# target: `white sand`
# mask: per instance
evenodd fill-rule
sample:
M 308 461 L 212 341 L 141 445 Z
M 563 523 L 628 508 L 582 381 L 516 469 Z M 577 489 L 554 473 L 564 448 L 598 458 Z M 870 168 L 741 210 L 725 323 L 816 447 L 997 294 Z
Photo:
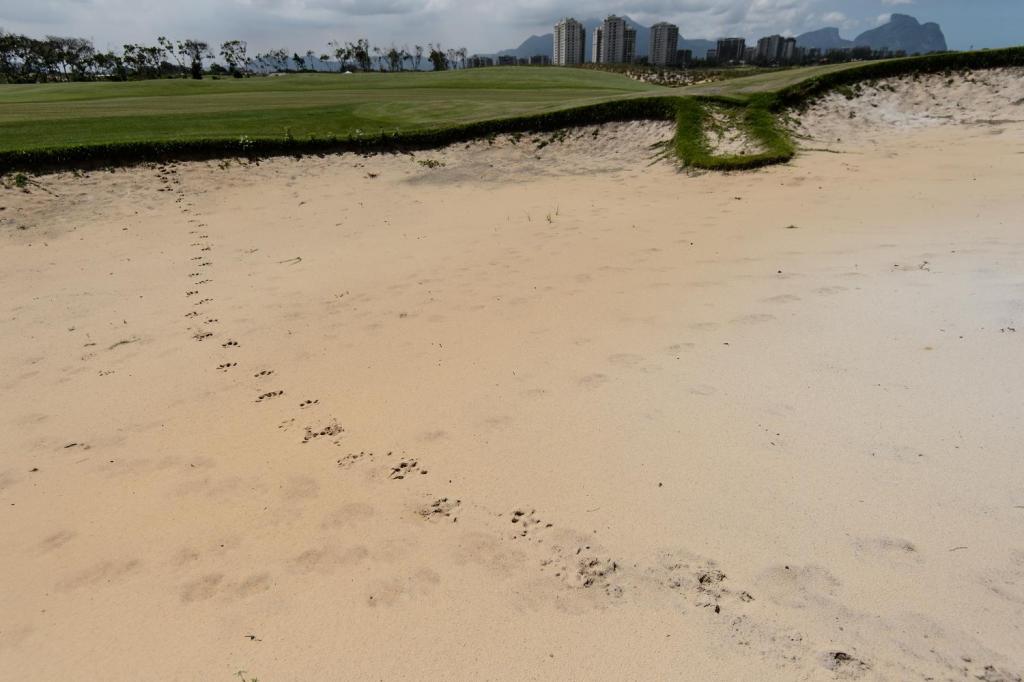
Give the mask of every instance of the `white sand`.
M 830 93 L 811 106 L 794 128 L 799 136 L 822 143 L 873 144 L 890 145 L 893 130 L 915 130 L 947 125 L 969 125 L 991 128 L 992 134 L 1001 134 L 1003 125 L 1024 123 L 1024 67 L 950 74 L 886 79 L 863 85 L 852 100 L 837 92 Z
M 636 144 L 666 136 L 655 126 L 617 126 L 612 135 L 530 150 L 504 141 L 406 157 L 282 159 L 223 170 L 214 162 L 44 179 L 29 193 L 0 193 L 0 284 L 2 288 L 0 522 L 0 678 L 16 680 L 233 680 L 402 679 L 1017 679 L 1024 667 L 1024 353 L 1024 124 L 1003 124 L 997 137 L 981 126 L 874 132 L 884 143 L 841 154 L 805 152 L 792 165 L 743 174 L 683 175 Z

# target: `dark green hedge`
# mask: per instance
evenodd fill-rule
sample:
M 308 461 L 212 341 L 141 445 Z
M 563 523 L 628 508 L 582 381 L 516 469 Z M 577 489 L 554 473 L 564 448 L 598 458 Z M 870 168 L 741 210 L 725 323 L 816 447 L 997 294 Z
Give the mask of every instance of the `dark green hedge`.
M 548 131 L 571 127 L 630 120 L 674 120 L 680 97 L 647 97 L 621 100 L 535 115 L 499 119 L 430 130 L 341 138 L 275 139 L 271 138 L 207 139 L 180 141 L 116 143 L 20 151 L 0 152 L 0 174 L 16 171 L 38 171 L 128 165 L 140 163 L 219 158 L 236 156 L 251 157 L 347 152 L 399 151 L 434 148 L 503 133 Z
M 978 69 L 1024 66 L 1024 46 L 994 50 L 944 53 L 890 60 L 867 62 L 860 66 L 811 78 L 786 88 L 774 94 L 772 104 L 775 109 L 798 106 L 814 98 L 843 85 L 851 85 L 859 82 L 917 74 L 929 74 Z

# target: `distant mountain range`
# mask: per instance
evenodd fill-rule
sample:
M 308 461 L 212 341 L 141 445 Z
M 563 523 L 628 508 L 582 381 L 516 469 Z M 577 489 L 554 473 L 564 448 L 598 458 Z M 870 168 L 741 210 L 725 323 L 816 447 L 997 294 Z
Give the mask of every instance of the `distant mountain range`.
M 889 22 L 874 29 L 864 32 L 852 40 L 842 39 L 838 28 L 825 28 L 797 36 L 797 44 L 802 47 L 817 48 L 824 50 L 860 46 L 866 46 L 876 50 L 887 49 L 894 51 L 904 50 L 909 54 L 948 50 L 945 37 L 939 25 L 935 23 L 922 24 L 914 17 L 902 14 L 893 14 Z
M 902 14 L 893 14 L 888 23 L 863 33 L 852 40 L 843 39 L 837 27 L 824 28 L 797 36 L 797 42 L 801 47 L 828 49 L 868 46 L 874 49 L 904 50 L 909 54 L 947 50 L 947 44 L 941 28 L 935 23 L 922 24 L 914 17 Z M 553 58 L 553 33 L 533 35 L 516 48 L 503 50 L 496 54 L 526 58 L 541 54 Z M 705 59 L 708 50 L 716 49 L 717 41 L 702 39 L 687 39 L 681 36 L 677 48 L 692 50 L 694 59 Z M 637 32 L 637 56 L 645 56 L 649 54 L 651 28 L 640 25 L 628 17 L 623 17 Z M 592 33 L 602 22 L 598 19 L 589 19 L 582 22 L 586 29 L 585 59 L 589 62 L 592 58 Z

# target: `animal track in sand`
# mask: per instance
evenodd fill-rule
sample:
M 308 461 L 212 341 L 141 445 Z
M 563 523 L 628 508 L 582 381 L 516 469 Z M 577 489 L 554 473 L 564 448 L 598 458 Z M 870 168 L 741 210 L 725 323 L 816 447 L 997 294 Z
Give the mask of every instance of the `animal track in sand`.
M 196 306 L 204 305 L 208 303 L 213 302 L 214 299 L 210 298 L 206 298 L 199 301 L 194 304 Z
M 516 509 L 511 515 L 511 523 L 516 524 L 515 533 L 510 537 L 514 540 L 523 537 L 528 537 L 530 530 L 544 528 L 553 528 L 553 523 L 545 523 L 536 516 L 535 509 L 528 512 Z
M 190 312 L 185 315 L 186 318 L 190 318 L 195 317 L 199 315 L 199 312 L 195 311 L 191 312 Z
M 396 465 L 392 466 L 388 477 L 393 480 L 402 480 L 407 477 L 416 474 L 425 475 L 429 472 L 419 466 L 418 460 L 414 459 L 403 459 Z
M 195 340 L 200 341 L 204 340 L 213 336 L 213 333 L 207 332 L 198 332 L 192 336 Z
M 274 370 L 262 370 L 254 375 L 254 378 L 258 378 L 270 376 L 274 374 Z
M 213 318 L 205 320 L 205 324 L 212 324 L 219 323 L 219 319 Z
M 360 451 L 359 453 L 350 453 L 337 460 L 337 465 L 341 468 L 346 469 L 350 468 L 360 461 L 366 459 L 373 462 L 375 455 L 373 452 Z M 391 456 L 392 452 L 388 452 L 386 456 Z
M 237 366 L 237 363 L 226 363 L 218 366 L 217 369 L 221 371 L 227 371 L 232 368 Z
M 258 396 L 255 402 L 258 403 L 264 402 L 284 395 L 284 391 L 282 390 L 264 393 Z
M 326 425 L 316 428 L 308 426 L 305 427 L 305 434 L 302 442 L 307 443 L 316 439 L 326 437 L 332 437 L 340 435 L 344 432 L 344 428 L 338 423 L 336 419 L 331 419 Z
M 446 497 L 443 497 L 436 500 L 432 503 L 421 508 L 417 513 L 422 517 L 428 520 L 443 518 L 451 518 L 453 523 L 458 521 L 458 516 L 453 516 L 461 506 L 461 500 L 456 499 L 452 500 Z
M 835 673 L 844 677 L 857 677 L 871 669 L 869 664 L 842 651 L 829 651 L 822 655 L 822 665 L 827 669 Z
M 233 340 L 229 340 L 223 344 L 222 343 L 222 347 L 226 348 L 231 347 L 239 347 L 239 343 Z
M 186 297 L 190 297 L 196 295 L 198 295 L 200 292 L 196 290 L 193 290 L 185 292 Z

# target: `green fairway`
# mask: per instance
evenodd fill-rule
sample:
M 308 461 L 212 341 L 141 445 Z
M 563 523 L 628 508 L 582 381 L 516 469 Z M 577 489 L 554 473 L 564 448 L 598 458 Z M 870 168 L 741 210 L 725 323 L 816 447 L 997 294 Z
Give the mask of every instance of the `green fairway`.
M 863 66 L 863 61 L 776 70 L 748 76 L 685 87 L 678 90 L 680 94 L 699 96 L 724 96 L 740 98 L 758 93 L 775 92 L 814 77 Z
M 287 130 L 296 138 L 336 136 L 345 137 L 359 130 L 367 134 L 428 129 L 498 118 L 546 112 L 617 99 L 672 92 L 665 88 L 641 83 L 616 74 L 578 69 L 502 67 L 435 73 L 317 73 L 239 79 L 171 80 L 23 85 L 0 85 L 0 151 L 50 148 L 111 143 L 233 138 L 285 138 Z

